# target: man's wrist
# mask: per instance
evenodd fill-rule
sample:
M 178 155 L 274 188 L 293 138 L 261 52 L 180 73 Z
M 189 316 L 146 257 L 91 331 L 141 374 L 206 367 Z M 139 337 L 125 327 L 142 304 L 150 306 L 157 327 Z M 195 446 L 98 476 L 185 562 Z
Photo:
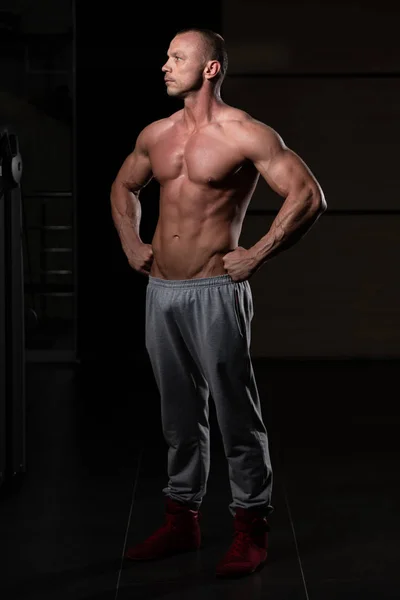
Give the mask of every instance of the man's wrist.
M 262 266 L 268 259 L 268 257 L 270 246 L 269 244 L 267 245 L 261 241 L 249 248 L 249 253 L 252 263 L 254 269 L 256 270 Z

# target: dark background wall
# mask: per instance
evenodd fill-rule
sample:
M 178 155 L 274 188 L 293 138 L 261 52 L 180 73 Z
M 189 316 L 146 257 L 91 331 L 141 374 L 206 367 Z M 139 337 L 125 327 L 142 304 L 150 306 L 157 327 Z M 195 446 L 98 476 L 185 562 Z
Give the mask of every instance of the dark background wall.
M 253 355 L 258 356 L 320 356 L 339 357 L 354 356 L 373 357 L 398 356 L 400 345 L 400 284 L 397 274 L 400 218 L 397 167 L 400 127 L 400 46 L 395 42 L 400 9 L 387 3 L 312 1 L 293 2 L 224 0 L 223 5 L 223 29 L 230 56 L 229 76 L 225 84 L 223 98 L 229 103 L 243 108 L 278 131 L 288 146 L 300 154 L 320 181 L 328 202 L 328 211 L 299 245 L 265 265 L 252 280 L 255 309 L 253 332 Z M 247 248 L 263 235 L 271 219 L 267 209 L 280 207 L 280 198 L 260 180 L 244 224 L 241 244 Z
M 82 4 L 77 3 L 77 167 L 79 266 L 79 348 L 81 358 L 89 360 L 93 357 L 120 360 L 145 357 L 144 324 L 144 305 L 147 280 L 129 267 L 111 218 L 109 195 L 111 184 L 127 154 L 132 151 L 138 133 L 150 122 L 168 115 L 181 107 L 180 103 L 168 97 L 165 90 L 161 68 L 164 63 L 169 43 L 177 30 L 187 26 L 209 27 L 218 31 L 221 29 L 221 10 L 217 2 L 202 2 L 201 9 L 194 13 L 187 3 L 179 2 L 166 6 L 132 6 L 131 13 L 124 2 L 116 2 L 111 12 L 106 5 L 96 8 L 95 27 L 92 26 L 93 14 Z M 151 243 L 158 216 L 158 186 L 152 182 L 141 194 L 142 207 L 141 238 L 147 243 Z

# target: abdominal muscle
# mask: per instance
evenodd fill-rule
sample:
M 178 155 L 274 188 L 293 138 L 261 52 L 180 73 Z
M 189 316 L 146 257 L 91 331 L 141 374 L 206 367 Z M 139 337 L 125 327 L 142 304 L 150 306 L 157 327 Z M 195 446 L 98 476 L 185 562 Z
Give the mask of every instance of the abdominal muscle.
M 189 279 L 210 277 L 227 273 L 223 265 L 223 256 L 236 247 L 230 241 L 230 236 L 228 232 L 219 230 L 217 234 L 214 228 L 209 228 L 205 231 L 199 231 L 187 224 L 173 229 L 169 226 L 165 227 L 159 223 L 152 242 L 154 260 L 151 267 L 150 276 L 167 279 Z
M 225 213 L 231 213 L 231 208 L 217 203 L 218 214 L 214 211 L 206 217 L 203 211 L 201 217 L 190 210 L 183 215 L 176 205 L 164 206 L 161 211 L 152 242 L 153 254 L 153 261 L 150 272 L 150 276 L 166 279 L 190 279 L 211 277 L 228 273 L 223 266 L 223 256 L 237 247 L 239 233 L 235 231 L 231 217 Z

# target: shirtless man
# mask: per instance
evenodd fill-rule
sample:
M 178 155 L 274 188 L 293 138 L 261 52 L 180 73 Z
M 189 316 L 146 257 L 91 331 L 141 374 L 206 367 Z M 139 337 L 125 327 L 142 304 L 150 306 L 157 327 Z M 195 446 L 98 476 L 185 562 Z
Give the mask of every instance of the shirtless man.
M 253 308 L 249 279 L 266 261 L 295 243 L 307 232 L 326 208 L 323 191 L 310 170 L 295 152 L 290 150 L 274 130 L 243 111 L 228 105 L 221 99 L 220 88 L 227 69 L 227 57 L 224 41 L 219 35 L 207 30 L 190 29 L 179 32 L 170 43 L 167 60 L 162 68 L 168 95 L 183 99 L 183 109 L 144 128 L 138 136 L 134 150 L 122 164 L 111 189 L 112 216 L 130 266 L 149 278 L 146 295 L 146 345 L 160 393 L 163 431 L 168 447 L 168 485 L 164 489 L 168 516 L 167 524 L 144 542 L 128 550 L 127 557 L 133 559 L 157 558 L 167 553 L 198 548 L 200 543 L 199 508 L 206 491 L 210 460 L 209 452 L 208 393 L 213 397 L 227 459 L 233 500 L 228 507 L 234 519 L 236 541 L 217 567 L 217 576 L 251 572 L 266 560 L 268 523 L 266 518 L 271 512 L 272 474 L 266 429 L 262 421 L 260 402 L 250 357 L 250 330 Z M 260 174 L 284 200 L 268 232 L 249 249 L 238 246 L 243 220 Z M 141 212 L 139 192 L 154 176 L 160 187 L 159 218 L 151 245 L 144 243 L 139 234 Z

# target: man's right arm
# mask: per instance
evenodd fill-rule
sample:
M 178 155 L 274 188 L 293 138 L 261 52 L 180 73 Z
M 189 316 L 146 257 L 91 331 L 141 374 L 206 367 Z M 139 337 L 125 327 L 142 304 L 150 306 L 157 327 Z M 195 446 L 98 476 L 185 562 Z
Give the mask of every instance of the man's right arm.
M 138 135 L 134 150 L 124 161 L 111 187 L 111 196 L 110 194 L 112 217 L 119 235 L 123 249 L 129 261 L 133 258 L 136 249 L 143 243 L 140 237 L 139 231 L 141 216 L 141 207 L 139 199 L 140 190 L 152 180 L 152 171 L 147 147 L 148 129 L 146 128 Z

